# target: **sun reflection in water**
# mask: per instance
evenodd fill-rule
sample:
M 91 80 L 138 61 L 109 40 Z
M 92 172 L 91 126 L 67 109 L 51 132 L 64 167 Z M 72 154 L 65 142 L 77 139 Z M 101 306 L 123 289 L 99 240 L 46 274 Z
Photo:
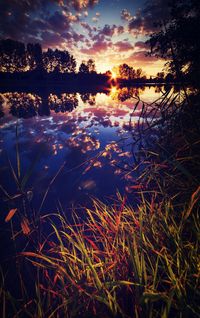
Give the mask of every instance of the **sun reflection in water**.
M 112 86 L 109 93 L 109 97 L 111 97 L 111 99 L 116 99 L 118 95 L 118 90 L 117 86 Z

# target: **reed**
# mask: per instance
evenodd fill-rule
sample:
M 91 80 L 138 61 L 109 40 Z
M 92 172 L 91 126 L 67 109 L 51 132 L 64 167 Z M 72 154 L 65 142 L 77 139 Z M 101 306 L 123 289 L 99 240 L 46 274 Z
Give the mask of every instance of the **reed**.
M 108 206 L 97 200 L 93 200 L 93 208 L 84 210 L 86 217 L 84 222 L 75 210 L 73 213 L 74 223 L 69 225 L 64 216 L 58 213 L 52 222 L 50 214 L 43 217 L 43 221 L 50 222 L 52 228 L 52 232 L 42 246 L 39 252 L 26 251 L 21 253 L 19 257 L 26 257 L 39 271 L 39 283 L 36 288 L 42 293 L 43 301 L 48 299 L 48 304 L 43 302 L 43 317 L 99 317 L 198 317 L 200 308 L 198 304 L 199 293 L 198 289 L 200 269 L 199 264 L 199 224 L 197 199 L 199 196 L 200 188 L 197 188 L 190 201 L 189 205 L 182 210 L 179 217 L 175 217 L 174 209 L 170 201 L 160 204 L 149 203 L 141 193 L 141 204 L 134 208 L 126 204 L 125 199 L 119 196 L 117 201 L 112 206 Z

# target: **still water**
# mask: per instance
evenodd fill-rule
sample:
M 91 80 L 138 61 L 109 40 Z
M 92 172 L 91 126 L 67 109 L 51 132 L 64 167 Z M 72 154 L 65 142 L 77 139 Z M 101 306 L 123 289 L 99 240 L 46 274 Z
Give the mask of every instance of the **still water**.
M 46 93 L 42 90 L 38 92 L 5 92 L 0 94 L 0 127 L 1 131 L 0 146 L 0 164 L 1 184 L 11 197 L 19 193 L 12 171 L 11 165 L 17 173 L 17 165 L 16 154 L 19 153 L 20 171 L 20 183 L 25 175 L 29 177 L 24 191 L 29 192 L 33 206 L 46 212 L 52 212 L 60 203 L 64 209 L 74 206 L 89 206 L 90 198 L 95 197 L 106 202 L 115 197 L 117 192 L 128 195 L 131 201 L 132 195 L 131 187 L 137 177 L 134 173 L 134 152 L 137 146 L 133 147 L 134 131 L 138 130 L 140 125 L 144 125 L 146 121 L 151 115 L 153 102 L 161 97 L 165 91 L 163 87 L 123 88 L 113 87 L 109 90 L 104 92 L 86 93 L 82 94 L 78 93 L 50 92 Z M 141 112 L 144 106 L 145 101 L 146 109 L 145 115 Z M 43 201 L 45 192 L 47 195 Z

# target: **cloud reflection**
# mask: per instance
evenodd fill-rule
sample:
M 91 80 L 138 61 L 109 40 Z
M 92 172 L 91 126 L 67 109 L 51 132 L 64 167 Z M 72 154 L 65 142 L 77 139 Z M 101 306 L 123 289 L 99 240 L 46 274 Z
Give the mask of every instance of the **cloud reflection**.
M 73 183 L 76 190 L 81 186 L 81 193 L 85 191 L 100 191 L 98 180 L 101 180 L 101 190 L 103 193 L 105 187 L 105 183 L 114 182 L 125 183 L 129 193 L 135 189 L 129 187 L 134 181 L 134 174 L 129 174 L 130 169 L 134 169 L 134 162 L 131 150 L 130 142 L 130 138 L 137 138 L 137 130 L 139 124 L 146 125 L 146 119 L 142 112 L 142 103 L 139 99 L 145 96 L 149 103 L 160 96 L 161 92 L 157 91 L 153 88 L 120 88 L 116 87 L 106 94 L 100 93 L 95 94 L 87 93 L 65 93 L 57 94 L 53 93 L 49 94 L 45 97 L 45 104 L 50 108 L 50 115 L 45 117 L 40 117 L 40 112 L 44 104 L 44 96 L 31 93 L 5 93 L 0 96 L 1 107 L 6 114 L 1 120 L 1 129 L 4 135 L 5 140 L 1 147 L 13 153 L 15 148 L 15 141 L 11 138 L 6 139 L 7 136 L 12 136 L 15 128 L 14 121 L 12 116 L 21 118 L 20 135 L 23 140 L 21 148 L 25 150 L 24 155 L 29 163 L 34 158 L 36 153 L 41 152 L 40 165 L 46 175 L 50 178 L 65 160 L 68 171 L 77 166 L 81 167 L 75 175 L 78 181 L 71 180 L 69 174 L 69 182 Z M 63 171 L 63 182 L 66 183 L 65 176 Z M 113 189 L 114 185 L 109 185 L 109 189 Z M 135 111 L 133 113 L 136 103 L 138 103 Z M 140 122 L 137 121 L 140 115 Z M 38 172 L 36 177 L 40 177 Z M 9 120 L 11 124 L 8 126 Z M 91 183 L 92 179 L 95 183 Z
M 76 137 L 73 136 L 68 138 L 67 143 L 67 145 L 71 148 L 76 148 L 80 149 L 80 152 L 85 153 L 86 153 L 93 150 L 93 151 L 99 149 L 100 147 L 100 142 L 94 137 L 88 136 L 86 132 L 84 135 Z

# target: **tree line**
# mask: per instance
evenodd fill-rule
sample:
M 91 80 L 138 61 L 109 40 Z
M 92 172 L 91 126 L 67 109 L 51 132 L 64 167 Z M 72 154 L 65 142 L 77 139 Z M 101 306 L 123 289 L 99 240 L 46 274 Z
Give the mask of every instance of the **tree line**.
M 14 73 L 17 72 L 38 71 L 40 72 L 44 71 L 48 73 L 54 72 L 57 73 L 76 73 L 77 64 L 76 60 L 73 55 L 66 50 L 50 49 L 50 48 L 46 51 L 42 51 L 42 46 L 38 43 L 35 44 L 29 43 L 26 46 L 24 43 L 16 41 L 10 39 L 0 40 L 0 72 Z M 79 69 L 79 73 L 96 73 L 96 68 L 94 60 L 90 59 L 88 61 L 84 61 L 80 64 Z
M 75 74 L 77 70 L 77 62 L 75 57 L 66 50 L 52 49 L 49 48 L 47 51 L 43 51 L 41 45 L 38 43 L 34 44 L 30 43 L 27 44 L 9 39 L 0 40 L 0 72 L 6 74 L 6 73 L 15 75 L 19 74 L 29 74 L 33 72 L 39 75 L 44 74 L 51 74 L 57 78 L 63 79 L 61 74 Z M 95 62 L 92 58 L 87 61 L 82 61 L 78 69 L 78 74 L 89 75 L 98 75 L 98 77 L 102 77 L 102 80 L 107 80 L 112 77 L 113 72 L 115 73 L 117 79 L 128 80 L 139 79 L 144 82 L 147 79 L 145 74 L 141 68 L 136 69 L 124 63 L 118 66 L 114 67 L 112 72 L 108 71 L 104 74 L 97 74 Z
M 41 45 L 37 43 L 35 44 L 30 43 L 26 45 L 23 43 L 9 39 L 0 41 L 0 71 L 3 72 L 12 73 L 19 72 L 36 71 L 40 72 L 44 71 L 48 73 L 76 73 L 77 65 L 76 59 L 66 50 L 50 49 L 50 48 L 46 51 L 42 51 Z M 129 80 L 137 78 L 147 78 L 142 70 L 143 69 L 135 69 L 125 64 L 119 66 L 114 68 L 114 70 L 118 78 Z M 82 61 L 79 67 L 78 72 L 84 74 L 89 74 L 91 73 L 96 74 L 96 69 L 95 62 L 92 58 L 87 61 Z M 105 73 L 108 77 L 112 77 L 112 72 L 109 71 Z

